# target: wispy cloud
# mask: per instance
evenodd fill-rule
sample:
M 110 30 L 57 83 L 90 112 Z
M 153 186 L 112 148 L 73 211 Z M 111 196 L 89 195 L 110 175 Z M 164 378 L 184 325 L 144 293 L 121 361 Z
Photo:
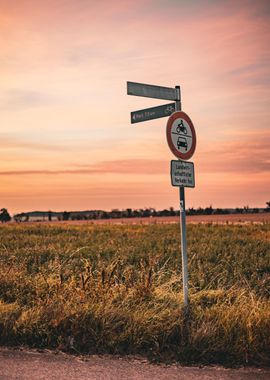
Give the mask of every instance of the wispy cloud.
M 218 144 L 218 146 L 213 149 L 210 148 L 206 151 L 202 152 L 198 165 L 201 171 L 211 173 L 217 172 L 220 173 L 225 172 L 235 174 L 239 174 L 240 176 L 255 173 L 263 173 L 270 179 L 270 159 L 269 155 L 270 145 L 270 134 L 266 129 L 264 134 L 255 131 L 252 133 L 242 134 L 239 139 L 232 141 L 228 140 Z
M 25 150 L 42 151 L 65 151 L 70 150 L 70 146 L 66 146 L 58 144 L 52 143 L 51 144 L 47 142 L 45 143 L 33 141 L 28 141 L 22 138 L 15 138 L 6 134 L 0 134 L 1 148 L 2 151 L 7 149 L 16 150 L 21 149 Z
M 47 106 L 53 103 L 53 97 L 46 93 L 31 90 L 15 89 L 10 89 L 0 95 L 0 110 L 18 111 L 30 108 L 41 107 Z
M 97 163 L 93 165 L 74 165 L 77 167 L 73 169 L 47 170 L 34 170 L 30 169 L 24 170 L 16 170 L 0 171 L 0 176 L 35 175 L 57 175 L 61 174 L 68 175 L 68 174 L 75 175 L 80 175 L 107 174 L 114 173 L 112 174 L 135 175 L 157 175 L 166 174 L 168 170 L 168 166 L 167 162 L 162 161 L 158 160 L 151 160 L 136 159 L 132 160 L 126 160 L 106 161 Z

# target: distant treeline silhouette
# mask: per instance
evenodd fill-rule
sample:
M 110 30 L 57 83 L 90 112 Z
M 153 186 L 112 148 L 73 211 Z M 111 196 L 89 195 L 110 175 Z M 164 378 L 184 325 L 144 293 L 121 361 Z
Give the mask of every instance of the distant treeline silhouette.
M 0 222 L 3 223 L 9 222 L 11 219 L 11 217 L 6 208 L 1 208 L 0 211 Z
M 61 212 L 47 211 L 36 211 L 19 213 L 14 215 L 13 219 L 18 222 L 30 221 L 39 221 L 46 220 L 50 221 L 55 220 L 63 221 L 74 220 L 87 220 L 108 219 L 131 218 L 163 217 L 174 216 L 179 216 L 180 211 L 170 207 L 169 209 L 157 210 L 153 208 L 136 209 L 128 208 L 123 210 L 115 209 L 110 211 L 98 210 L 76 211 L 65 211 Z M 250 208 L 249 206 L 245 206 L 242 208 L 213 208 L 211 205 L 205 208 L 200 207 L 195 209 L 193 207 L 186 210 L 186 215 L 214 215 L 235 214 L 269 212 L 270 208 L 267 201 L 267 208 Z

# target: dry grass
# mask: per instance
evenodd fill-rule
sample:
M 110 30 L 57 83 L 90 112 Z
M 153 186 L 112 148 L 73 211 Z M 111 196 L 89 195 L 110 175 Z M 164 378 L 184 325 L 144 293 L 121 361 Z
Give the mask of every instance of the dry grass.
M 97 226 L 93 225 L 71 226 L 4 226 L 0 228 L 0 344 L 25 344 L 38 347 L 48 347 L 88 353 L 143 354 L 162 361 L 175 360 L 186 363 L 269 364 L 270 350 L 270 256 L 269 245 L 270 225 L 228 226 L 208 225 L 188 226 L 190 309 L 188 319 L 182 307 L 181 270 L 181 258 L 179 252 L 179 231 L 177 225 Z

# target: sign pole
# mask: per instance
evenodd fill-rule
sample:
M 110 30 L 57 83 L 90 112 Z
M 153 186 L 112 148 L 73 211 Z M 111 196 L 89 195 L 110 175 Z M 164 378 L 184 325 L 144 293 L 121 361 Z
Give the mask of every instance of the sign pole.
M 179 188 L 180 208 L 180 224 L 181 242 L 182 264 L 183 289 L 184 306 L 187 308 L 188 306 L 188 278 L 187 255 L 187 251 L 186 228 L 186 223 L 185 200 L 185 191 L 184 186 L 180 186 Z M 175 87 L 177 94 L 177 99 L 175 102 L 175 107 L 176 111 L 181 111 L 181 97 L 180 86 L 175 86 Z
M 188 295 L 188 268 L 186 230 L 185 191 L 185 187 L 195 187 L 194 166 L 192 162 L 185 162 L 192 157 L 196 147 L 196 133 L 192 122 L 188 115 L 181 111 L 181 99 L 180 86 L 176 86 L 172 88 L 133 82 L 127 82 L 127 94 L 137 96 L 154 98 L 159 99 L 170 100 L 175 102 L 156 107 L 153 107 L 137 111 L 131 113 L 131 124 L 163 117 L 170 115 L 167 124 L 166 131 L 167 141 L 172 153 L 179 159 L 171 161 L 171 178 L 172 186 L 179 186 L 180 214 L 180 227 L 181 243 L 182 265 L 183 289 L 184 306 L 186 316 L 188 313 L 188 306 L 189 302 Z

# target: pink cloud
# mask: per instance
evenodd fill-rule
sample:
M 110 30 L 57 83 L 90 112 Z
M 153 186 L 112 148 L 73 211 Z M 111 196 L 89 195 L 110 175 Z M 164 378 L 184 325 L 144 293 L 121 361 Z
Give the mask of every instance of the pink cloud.
M 226 141 L 220 142 L 212 148 L 208 146 L 207 150 L 203 149 L 200 154 L 200 158 L 198 161 L 198 165 L 201 171 L 211 173 L 217 172 L 238 173 L 242 176 L 248 173 L 261 173 L 265 174 L 265 181 L 270 183 L 270 160 L 269 156 L 270 140 L 270 134 L 268 130 L 265 130 L 263 134 L 256 130 L 252 133 L 248 133 L 245 135 L 240 135 L 238 139 L 231 139 L 226 138 Z
M 38 170 L 33 170 L 29 169 L 25 170 L 20 170 L 0 171 L 0 176 L 41 175 L 53 175 L 66 174 L 64 175 L 73 174 L 83 175 L 100 174 L 108 174 L 112 173 L 133 175 L 158 175 L 166 173 L 168 165 L 166 165 L 166 162 L 158 160 L 136 159 L 129 160 L 125 160 L 109 161 L 102 162 L 92 165 L 75 165 L 78 167 L 74 169 L 46 170 L 44 169 Z

